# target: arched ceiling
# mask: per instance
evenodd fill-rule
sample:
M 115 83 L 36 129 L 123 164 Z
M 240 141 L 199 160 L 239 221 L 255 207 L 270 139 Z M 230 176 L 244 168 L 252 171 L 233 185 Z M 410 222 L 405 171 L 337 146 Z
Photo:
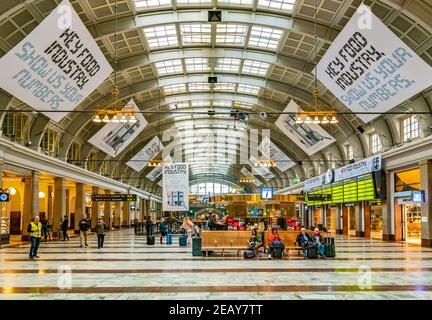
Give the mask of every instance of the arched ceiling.
M 53 123 L 43 115 L 31 114 L 33 119 L 30 135 L 33 148 L 38 148 L 44 129 L 53 128 L 60 133 L 60 148 L 58 157 L 65 160 L 72 142 L 80 144 L 82 161 L 95 151 L 99 161 L 109 160 L 109 174 L 147 190 L 157 190 L 158 179 L 151 181 L 145 178 L 153 168 L 147 168 L 138 174 L 124 164 L 154 137 L 169 129 L 175 129 L 189 137 L 174 147 L 190 162 L 191 178 L 198 182 L 210 175 L 218 175 L 218 179 L 238 183 L 242 166 L 251 167 L 238 161 L 241 142 L 232 138 L 254 129 L 270 129 L 272 141 L 294 161 L 293 167 L 285 172 L 271 168 L 276 177 L 267 181 L 259 177 L 262 183 L 278 187 L 287 186 L 291 177 L 303 178 L 319 173 L 328 167 L 343 165 L 347 159 L 343 146 L 348 143 L 352 145 L 357 159 L 368 155 L 367 139 L 356 129 L 362 125 L 366 130 L 376 130 L 383 133 L 383 144 L 389 147 L 399 143 L 393 117 L 383 116 L 366 126 L 355 114 L 341 114 L 339 124 L 326 126 L 326 130 L 336 139 L 336 143 L 310 157 L 283 134 L 274 124 L 278 116 L 270 113 L 282 111 L 292 98 L 305 108 L 312 102 L 314 57 L 314 1 L 304 0 L 118 0 L 118 71 L 117 80 L 122 100 L 134 99 L 149 123 L 145 130 L 114 160 L 86 142 L 101 126 L 91 121 L 95 111 L 110 101 L 115 78 L 113 74 L 75 110 L 59 123 Z M 427 62 L 432 65 L 432 6 L 428 0 L 366 0 L 376 15 Z M 60 0 L 2 0 L 0 4 L 0 55 L 3 55 L 22 39 L 56 7 Z M 114 66 L 115 54 L 115 39 L 114 0 L 76 0 L 71 2 L 110 63 Z M 323 55 L 362 1 L 358 0 L 318 0 L 318 60 Z M 206 142 L 192 141 L 190 132 L 197 136 L 210 132 L 225 132 L 225 137 L 214 146 L 216 158 L 203 158 L 203 151 L 209 152 Z M 229 113 L 233 108 L 254 113 L 265 111 L 271 114 L 265 120 L 251 114 L 246 122 L 235 123 L 225 114 L 210 116 L 205 113 L 211 108 L 218 112 Z M 431 90 L 427 90 L 401 106 L 409 104 L 412 110 L 431 112 Z M 349 111 L 320 83 L 321 103 L 340 112 Z M 0 98 L 6 107 L 28 111 L 32 108 L 1 91 Z M 214 8 L 223 10 L 222 23 L 208 23 L 207 11 Z M 212 87 L 207 81 L 210 75 L 218 76 L 218 83 Z

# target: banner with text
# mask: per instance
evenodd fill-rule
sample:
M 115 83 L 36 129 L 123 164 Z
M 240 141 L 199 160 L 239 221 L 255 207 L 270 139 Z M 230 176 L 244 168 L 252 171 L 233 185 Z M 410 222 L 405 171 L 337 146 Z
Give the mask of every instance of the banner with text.
M 51 119 L 58 122 L 67 115 L 67 111 L 73 110 L 87 97 L 110 75 L 113 70 L 93 38 L 69 2 L 65 0 L 44 19 L 31 33 L 0 59 L 0 68 L 1 72 L 0 87 L 7 91 L 36 110 L 51 111 L 43 113 Z
M 276 126 L 292 141 L 309 155 L 312 155 L 333 143 L 335 139 L 317 124 L 296 124 L 295 114 L 281 114 L 275 123 Z M 292 112 L 292 110 L 302 111 L 294 100 L 291 100 L 287 107 L 285 108 L 284 112 Z
M 353 112 L 385 112 L 397 106 L 411 97 L 432 85 L 432 68 L 404 43 L 377 17 L 371 11 L 369 7 L 361 5 L 348 23 L 332 44 L 317 66 L 317 76 L 320 81 Z M 379 116 L 379 114 L 358 114 L 360 118 L 367 123 Z
M 138 111 L 140 111 L 133 100 L 131 99 L 127 106 L 122 109 L 133 109 L 137 112 L 136 115 L 137 122 L 133 123 L 108 123 L 95 134 L 88 142 L 92 144 L 109 155 L 115 157 L 123 151 L 144 129 L 148 124 L 143 115 Z
M 168 165 L 164 165 L 162 170 L 163 174 L 162 180 L 163 182 L 162 190 L 163 196 L 163 211 L 189 211 L 189 169 L 187 163 L 175 163 Z
M 127 162 L 126 164 L 134 170 L 138 172 L 142 171 L 147 165 L 149 161 L 153 159 L 158 153 L 162 151 L 164 147 L 159 139 L 156 135 L 146 146 Z

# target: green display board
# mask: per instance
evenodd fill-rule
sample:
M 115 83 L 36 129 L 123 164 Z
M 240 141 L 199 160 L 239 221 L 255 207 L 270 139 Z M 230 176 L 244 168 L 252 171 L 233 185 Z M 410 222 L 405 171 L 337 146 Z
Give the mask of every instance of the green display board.
M 377 184 L 375 180 L 374 175 L 371 173 L 365 175 L 341 181 L 312 190 L 307 192 L 306 199 L 308 206 L 322 205 L 329 204 L 351 203 L 359 201 L 366 201 L 379 200 L 379 193 L 377 189 Z M 310 201 L 308 195 L 329 195 L 329 201 Z M 322 199 L 327 199 L 327 196 L 323 196 Z

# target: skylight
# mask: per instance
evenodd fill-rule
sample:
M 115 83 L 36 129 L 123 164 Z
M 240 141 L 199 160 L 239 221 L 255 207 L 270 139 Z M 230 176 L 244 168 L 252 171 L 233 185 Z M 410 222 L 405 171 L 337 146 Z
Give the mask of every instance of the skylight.
M 253 107 L 253 105 L 252 104 L 248 104 L 241 102 L 234 102 L 233 107 L 236 109 L 252 109 Z
M 176 110 L 180 109 L 189 108 L 189 102 L 182 102 L 178 103 L 174 103 L 170 104 L 170 110 Z
M 185 63 L 187 72 L 201 72 L 210 70 L 210 68 L 208 62 L 208 58 L 187 58 L 186 60 L 185 58 Z
M 216 83 L 214 89 L 216 91 L 227 91 L 234 92 L 235 90 L 235 84 L 233 83 Z
M 211 0 L 177 0 L 177 4 L 207 4 L 211 3 Z
M 231 107 L 232 103 L 230 100 L 214 100 L 213 102 L 213 106 L 224 107 Z
M 208 91 L 210 90 L 210 84 L 208 83 L 191 83 L 188 85 L 190 93 L 191 92 L 195 92 Z
M 245 73 L 258 75 L 265 76 L 269 67 L 269 64 L 264 62 L 255 61 L 249 60 L 245 60 L 243 66 L 242 72 Z
M 258 7 L 270 8 L 275 9 L 290 11 L 292 11 L 297 0 L 259 0 L 258 5 Z
M 260 87 L 251 85 L 243 84 L 239 84 L 238 87 L 237 92 L 239 93 L 243 93 L 247 94 L 256 95 L 259 93 L 260 89 Z
M 252 4 L 252 0 L 218 0 L 218 3 L 221 3 L 235 5 L 247 5 L 251 6 Z
M 231 72 L 238 73 L 240 68 L 240 59 L 232 58 L 218 58 L 216 62 L 216 64 L 215 71 L 224 72 Z
M 191 103 L 193 107 L 197 107 L 210 106 L 210 101 L 208 100 L 195 100 L 191 101 Z
M 176 94 L 186 92 L 186 85 L 184 84 L 174 84 L 172 85 L 164 86 L 163 89 L 164 94 L 167 95 Z
M 135 7 L 139 10 L 140 9 L 150 8 L 163 6 L 167 5 L 171 5 L 171 0 L 134 0 Z
M 182 64 L 180 59 L 174 59 L 176 60 L 171 60 L 163 61 L 155 63 L 155 66 L 159 75 L 163 75 L 173 73 L 178 73 L 183 71 L 183 69 Z
M 234 24 L 218 24 L 216 32 L 216 43 L 227 44 L 240 45 L 244 45 L 246 37 L 248 27 L 244 25 Z
M 196 23 L 194 24 L 181 24 L 181 33 L 182 43 L 186 45 L 201 44 L 211 43 L 211 24 L 200 24 Z
M 283 32 L 282 30 L 274 29 L 266 27 L 257 26 L 253 26 L 251 32 L 249 41 L 249 45 L 252 46 L 270 49 L 276 49 L 282 36 Z
M 178 46 L 177 35 L 175 25 L 163 25 L 161 26 L 145 28 L 144 31 L 148 44 L 151 49 L 156 48 L 170 46 Z

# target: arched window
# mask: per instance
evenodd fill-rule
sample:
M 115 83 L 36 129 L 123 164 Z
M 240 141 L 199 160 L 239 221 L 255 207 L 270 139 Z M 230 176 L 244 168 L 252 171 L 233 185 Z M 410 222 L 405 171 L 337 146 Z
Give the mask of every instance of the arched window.
M 224 194 L 238 193 L 239 191 L 235 188 L 229 185 L 219 183 L 215 183 L 209 182 L 208 183 L 204 183 L 194 184 L 190 186 L 190 193 L 194 195 L 211 195 L 209 196 Z

